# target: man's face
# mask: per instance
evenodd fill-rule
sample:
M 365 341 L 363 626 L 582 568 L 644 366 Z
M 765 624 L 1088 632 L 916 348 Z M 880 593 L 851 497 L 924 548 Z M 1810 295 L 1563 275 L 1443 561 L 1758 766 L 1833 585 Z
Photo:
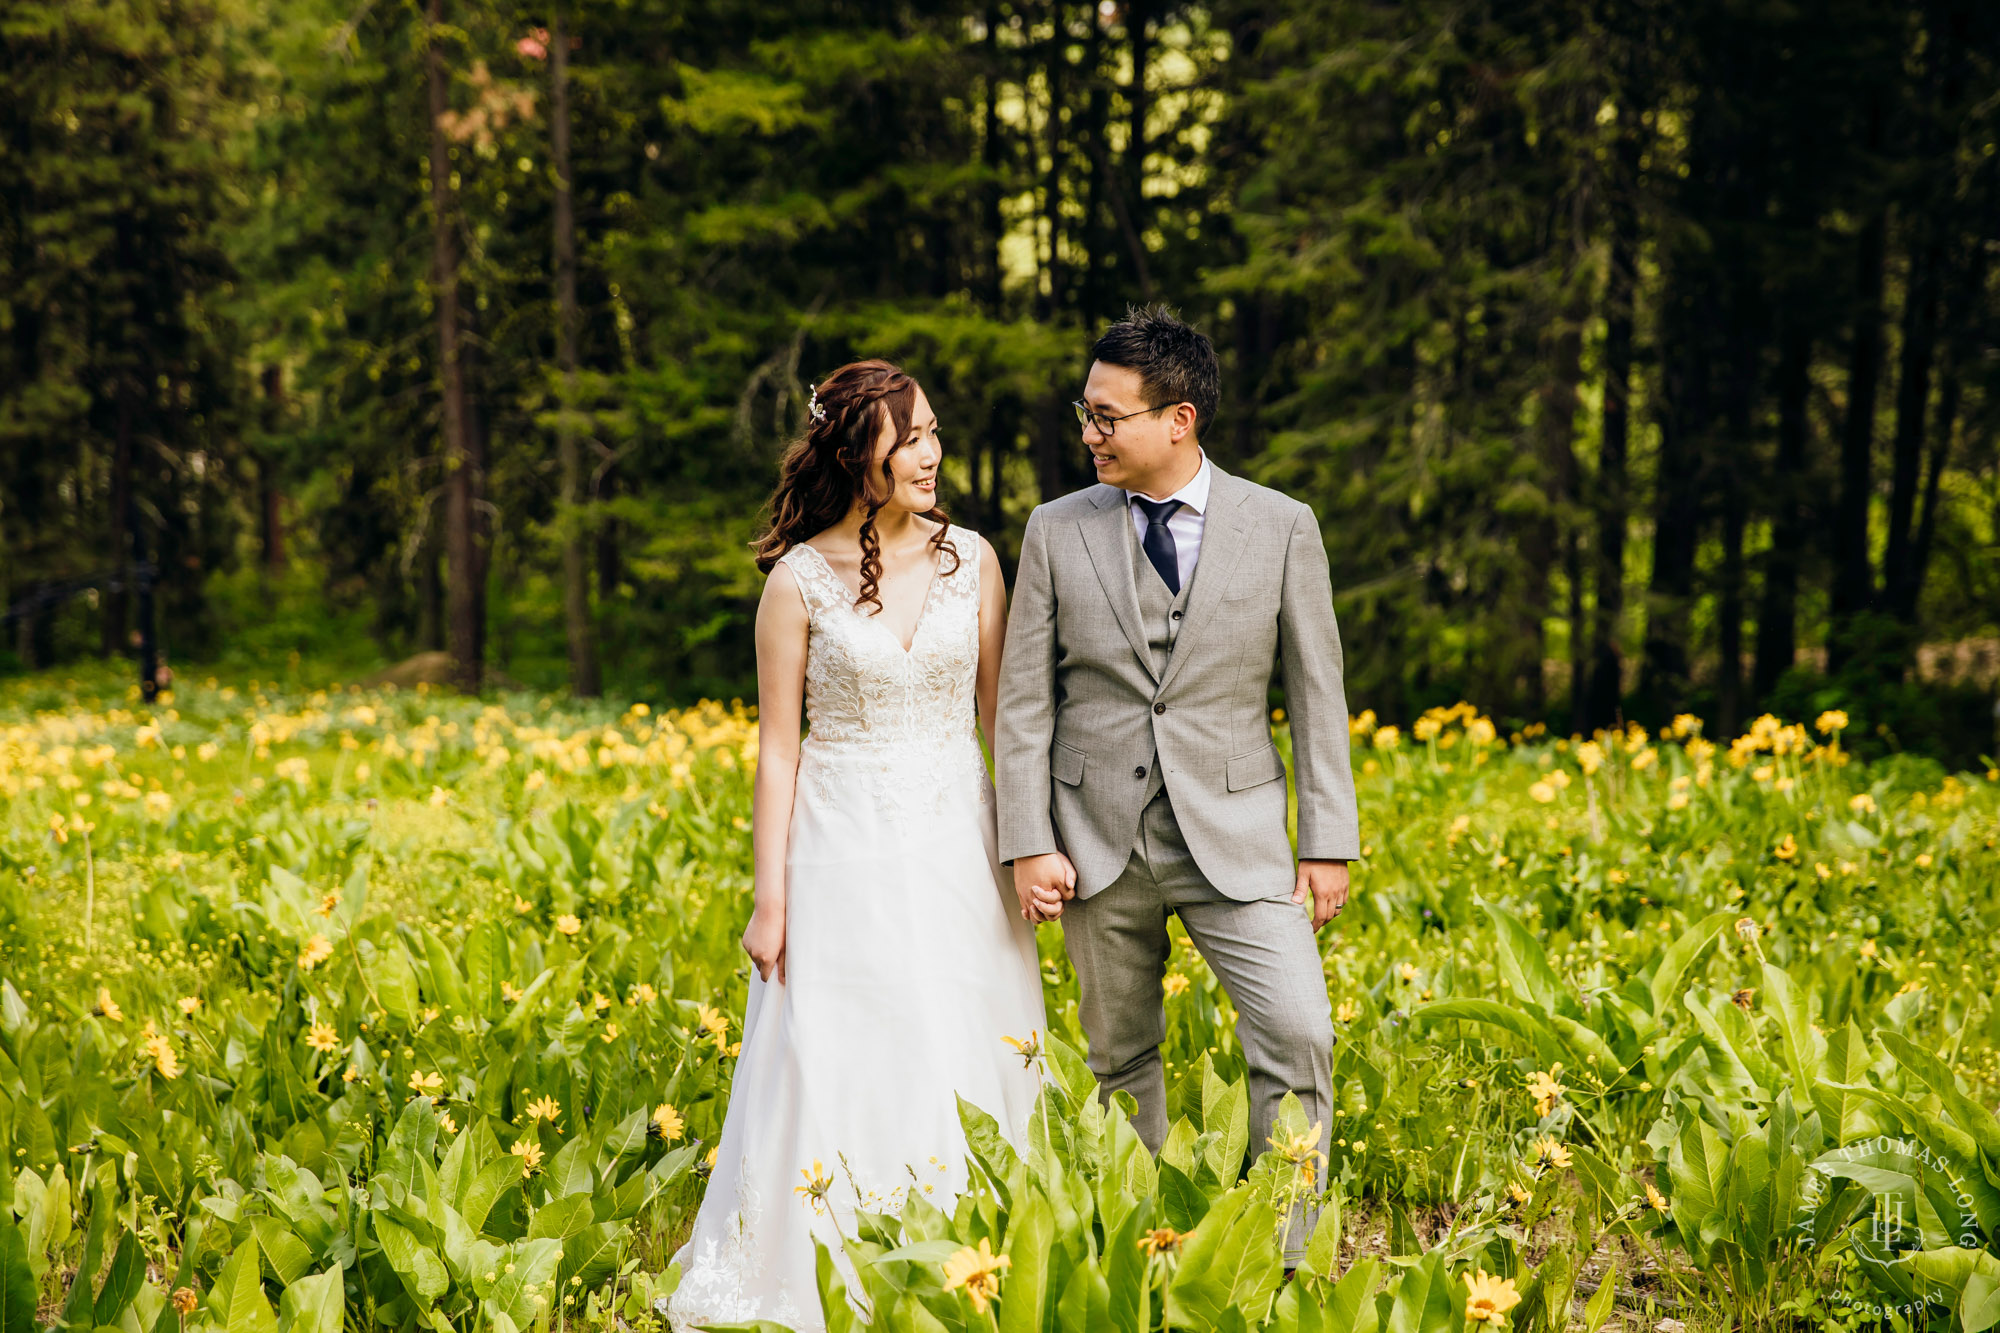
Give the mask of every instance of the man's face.
M 1173 487 L 1160 488 L 1171 479 L 1180 479 L 1197 447 L 1194 409 L 1188 404 L 1170 404 L 1155 412 L 1146 398 L 1138 371 L 1100 361 L 1091 365 L 1083 396 L 1084 403 L 1102 418 L 1119 418 L 1108 435 L 1089 423 L 1082 428 L 1083 440 L 1090 453 L 1098 480 L 1112 486 L 1149 494 L 1169 494 Z

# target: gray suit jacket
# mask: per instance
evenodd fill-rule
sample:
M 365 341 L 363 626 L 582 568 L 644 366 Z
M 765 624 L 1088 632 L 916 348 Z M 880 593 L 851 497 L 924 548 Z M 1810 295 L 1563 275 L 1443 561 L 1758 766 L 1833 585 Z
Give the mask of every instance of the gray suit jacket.
M 1134 582 L 1134 542 L 1125 492 L 1100 484 L 1037 507 L 1027 524 L 1009 621 L 1000 683 L 997 754 L 999 848 L 1002 861 L 1063 849 L 1077 868 L 1079 894 L 1088 897 L 1117 879 L 1132 851 L 1155 752 L 1186 843 L 1209 882 L 1230 898 L 1247 901 L 1291 891 L 1294 879 L 1283 759 L 1271 739 L 1267 706 L 1272 667 L 1282 659 L 1298 791 L 1298 855 L 1311 859 L 1356 859 L 1360 850 L 1339 639 L 1324 544 L 1316 518 L 1306 504 L 1216 469 L 1185 620 L 1164 674 L 1153 670 Z

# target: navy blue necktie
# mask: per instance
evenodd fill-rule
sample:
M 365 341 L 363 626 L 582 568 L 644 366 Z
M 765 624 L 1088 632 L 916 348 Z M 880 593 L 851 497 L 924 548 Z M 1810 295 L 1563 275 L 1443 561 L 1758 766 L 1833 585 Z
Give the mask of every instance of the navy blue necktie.
M 1173 499 L 1155 502 L 1134 495 L 1133 500 L 1148 520 L 1142 544 L 1148 558 L 1170 591 L 1178 596 L 1181 586 L 1177 549 L 1167 522 L 1184 503 Z

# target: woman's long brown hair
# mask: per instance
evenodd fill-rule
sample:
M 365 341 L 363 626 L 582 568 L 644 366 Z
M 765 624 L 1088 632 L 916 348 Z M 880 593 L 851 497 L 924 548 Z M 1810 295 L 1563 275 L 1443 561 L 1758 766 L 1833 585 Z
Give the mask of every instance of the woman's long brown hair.
M 864 360 L 840 367 L 817 386 L 816 396 L 824 415 L 809 422 L 807 434 L 788 449 L 781 462 L 779 481 L 770 503 L 772 525 L 754 545 L 757 567 L 767 575 L 786 552 L 844 519 L 858 500 L 866 507 L 861 528 L 861 587 L 856 608 L 872 603 L 880 613 L 879 580 L 883 569 L 874 518 L 894 490 L 890 461 L 908 440 L 914 409 L 917 383 L 897 366 L 882 360 Z M 953 562 L 944 574 L 956 573 L 960 557 L 948 539 L 948 519 L 942 509 L 934 508 L 921 516 L 940 525 L 929 543 Z M 895 442 L 878 469 L 870 467 L 885 415 L 894 431 Z

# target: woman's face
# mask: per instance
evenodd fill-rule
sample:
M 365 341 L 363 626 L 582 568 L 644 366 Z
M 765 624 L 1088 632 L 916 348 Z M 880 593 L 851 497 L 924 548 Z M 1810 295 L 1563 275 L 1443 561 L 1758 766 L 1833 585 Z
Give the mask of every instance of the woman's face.
M 922 515 L 936 508 L 936 485 L 942 454 L 937 418 L 920 386 L 915 389 L 909 433 L 900 440 L 896 438 L 893 416 L 883 409 L 874 459 L 875 479 L 879 484 L 885 460 L 891 492 L 882 508 L 905 510 Z

